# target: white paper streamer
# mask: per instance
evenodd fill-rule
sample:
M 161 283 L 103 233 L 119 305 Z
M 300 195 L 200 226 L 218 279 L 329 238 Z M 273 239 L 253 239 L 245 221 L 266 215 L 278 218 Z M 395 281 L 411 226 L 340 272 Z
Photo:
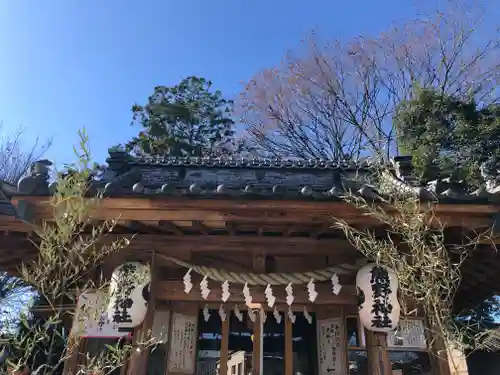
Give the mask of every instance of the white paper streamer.
M 227 280 L 223 283 L 222 284 L 222 293 L 221 298 L 224 303 L 228 300 L 230 296 L 229 287 L 229 283 Z
M 286 302 L 288 306 L 291 306 L 294 300 L 293 290 L 292 283 L 290 283 L 286 286 L 285 290 L 287 295 L 286 298 Z
M 192 269 L 190 268 L 186 273 L 183 278 L 184 288 L 185 293 L 188 294 L 189 294 L 193 287 L 193 285 L 191 279 L 191 273 Z
M 207 276 L 204 276 L 204 277 L 200 283 L 201 294 L 202 298 L 206 300 L 210 292 L 210 290 L 208 287 L 208 283 Z
M 203 311 L 203 315 L 205 322 L 209 322 L 208 321 L 210 318 L 210 313 L 208 307 L 208 305 L 205 305 Z

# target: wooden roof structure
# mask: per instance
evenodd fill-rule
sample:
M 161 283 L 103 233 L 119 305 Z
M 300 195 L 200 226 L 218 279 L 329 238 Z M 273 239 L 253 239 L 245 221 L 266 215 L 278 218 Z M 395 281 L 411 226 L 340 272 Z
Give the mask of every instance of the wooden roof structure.
M 369 199 L 377 200 L 387 194 L 404 193 L 426 200 L 438 201 L 435 207 L 436 214 L 446 225 L 446 234 L 452 244 L 467 233 L 495 228 L 500 209 L 500 189 L 486 171 L 484 187 L 474 192 L 467 192 L 458 184 L 446 178 L 420 187 L 412 174 L 411 157 L 395 158 L 392 169 L 383 184 L 373 178 L 373 167 L 368 164 L 340 165 L 325 161 L 301 161 L 219 158 L 186 158 L 136 159 L 118 150 L 110 150 L 107 167 L 99 180 L 92 181 L 91 192 L 100 189 L 106 196 L 94 215 L 96 220 L 119 219 L 119 224 L 114 232 L 116 236 L 136 235 L 123 256 L 135 259 L 147 259 L 152 251 L 195 264 L 218 267 L 237 272 L 303 272 L 329 266 L 344 268 L 343 284 L 353 286 L 355 273 L 364 259 L 339 231 L 331 228 L 333 215 L 358 228 L 372 228 L 384 234 L 384 227 L 378 222 L 342 200 L 341 196 L 348 190 Z M 29 238 L 32 228 L 29 223 L 52 220 L 51 208 L 47 203 L 55 186 L 49 183 L 47 160 L 33 166 L 31 175 L 21 179 L 17 186 L 0 182 L 0 190 L 4 198 L 0 207 L 0 270 L 14 271 L 22 261 L 36 255 L 36 249 Z M 493 249 L 494 243 L 485 243 L 462 267 L 463 280 L 456 301 L 462 307 L 481 301 L 484 297 L 500 292 L 500 258 Z M 161 266 L 169 267 L 168 278 L 164 280 L 159 292 L 162 299 L 168 300 L 181 293 L 179 281 L 185 271 L 165 260 Z M 354 289 L 347 287 L 340 296 L 332 296 L 336 303 L 355 303 Z M 296 298 L 307 303 L 307 294 Z

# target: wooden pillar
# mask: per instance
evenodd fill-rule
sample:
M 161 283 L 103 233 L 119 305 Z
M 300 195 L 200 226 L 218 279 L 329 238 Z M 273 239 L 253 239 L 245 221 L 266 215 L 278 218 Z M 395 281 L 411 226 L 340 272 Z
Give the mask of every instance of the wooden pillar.
M 65 353 L 66 358 L 64 364 L 63 375 L 71 375 L 76 373 L 81 344 L 82 339 L 70 334 L 67 345 L 66 354 Z
M 252 375 L 263 375 L 263 320 L 258 310 L 255 314 L 257 319 L 255 319 L 253 332 L 254 338 L 253 342 L 252 369 Z
M 460 348 L 452 349 L 454 348 L 447 348 L 442 339 L 440 338 L 436 338 L 431 341 L 433 344 L 431 349 L 431 363 L 433 375 L 469 375 L 465 354 Z
M 287 314 L 285 313 L 283 318 L 285 326 L 285 371 L 284 375 L 293 375 L 293 333 L 292 328 L 293 330 L 293 324 Z
M 365 330 L 366 344 L 368 360 L 369 375 L 392 375 L 392 367 L 391 363 L 389 359 L 387 348 L 387 333 L 373 332 Z
M 155 296 L 156 286 L 158 279 L 158 271 L 156 267 L 155 256 L 154 252 L 151 259 L 151 280 L 148 307 L 145 318 L 142 324 L 134 330 L 134 337 L 132 338 L 133 342 L 139 350 L 132 353 L 129 359 L 126 374 L 129 375 L 141 375 L 146 373 L 147 369 L 150 351 L 150 347 L 143 344 L 150 340 L 154 318 L 155 306 Z
M 459 348 L 455 348 L 457 349 L 452 349 L 448 350 L 448 362 L 451 375 L 469 375 L 468 368 L 466 358 L 463 349 Z
M 228 375 L 228 368 L 229 350 L 228 346 L 229 342 L 230 318 L 231 310 L 227 314 L 226 319 L 222 322 L 221 337 L 222 335 L 220 352 L 219 371 L 219 375 Z

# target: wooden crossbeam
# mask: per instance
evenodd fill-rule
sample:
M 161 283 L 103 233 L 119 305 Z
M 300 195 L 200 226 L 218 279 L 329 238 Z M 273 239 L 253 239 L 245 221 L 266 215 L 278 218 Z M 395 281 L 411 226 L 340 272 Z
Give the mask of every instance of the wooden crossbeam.
M 168 253 L 169 249 L 177 251 L 187 251 L 204 253 L 208 252 L 223 253 L 263 253 L 275 255 L 305 254 L 310 255 L 317 254 L 332 255 L 347 251 L 354 251 L 352 245 L 344 239 L 324 239 L 318 240 L 300 237 L 262 236 L 240 235 L 236 236 L 222 235 L 186 235 L 182 236 L 162 234 L 138 234 L 134 235 L 122 234 L 109 234 L 103 237 L 103 243 L 109 243 L 120 238 L 130 238 L 130 243 L 127 250 L 143 250 L 148 249 Z M 25 238 L 5 236 L 0 247 L 0 259 L 10 249 L 35 249 L 34 245 Z
M 178 300 L 204 302 L 221 302 L 221 284 L 209 281 L 209 288 L 211 291 L 206 300 L 201 297 L 201 293 L 199 285 L 195 284 L 189 294 L 185 294 L 183 281 L 163 281 L 158 283 L 158 288 L 156 294 L 156 298 L 164 300 Z M 332 295 L 331 283 L 318 283 L 315 288 L 318 293 L 317 300 L 313 303 L 318 304 L 356 305 L 355 287 L 352 285 L 347 285 L 343 287 L 339 295 Z M 301 304 L 306 304 L 310 303 L 306 285 L 296 285 L 294 288 L 294 303 Z M 230 284 L 230 291 L 231 295 L 227 303 L 244 303 L 245 299 L 242 292 L 242 285 Z M 267 304 L 264 291 L 266 287 L 259 287 L 255 286 L 250 288 L 253 303 Z M 286 304 L 286 297 L 285 286 L 275 286 L 273 289 L 273 294 L 276 298 L 276 303 Z
M 343 202 L 321 202 L 281 200 L 277 201 L 265 200 L 244 201 L 240 200 L 220 200 L 214 199 L 206 200 L 173 197 L 160 199 L 140 198 L 109 198 L 102 201 L 93 214 L 96 219 L 109 219 L 134 220 L 146 222 L 171 221 L 217 221 L 224 222 L 229 221 L 245 223 L 252 222 L 267 223 L 298 224 L 302 223 L 315 224 L 332 223 L 333 216 L 346 221 L 351 224 L 376 225 L 380 224 L 375 218 L 365 215 L 355 207 Z M 494 222 L 493 215 L 500 212 L 500 207 L 496 205 L 458 204 L 438 204 L 434 206 L 435 215 L 447 226 L 464 226 L 472 228 L 490 227 Z M 48 203 L 49 197 L 14 197 L 12 201 L 14 205 L 32 205 L 28 211 L 33 217 L 27 219 L 52 220 L 52 208 Z

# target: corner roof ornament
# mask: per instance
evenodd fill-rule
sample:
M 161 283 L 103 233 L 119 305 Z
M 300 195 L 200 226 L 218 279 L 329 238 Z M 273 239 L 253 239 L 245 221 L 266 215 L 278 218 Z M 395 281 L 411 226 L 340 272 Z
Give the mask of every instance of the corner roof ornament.
M 50 193 L 49 188 L 49 176 L 50 168 L 53 164 L 52 162 L 46 159 L 44 159 L 33 162 L 30 168 L 30 174 L 21 178 L 18 182 L 17 186 L 18 192 L 22 194 L 45 195 Z

